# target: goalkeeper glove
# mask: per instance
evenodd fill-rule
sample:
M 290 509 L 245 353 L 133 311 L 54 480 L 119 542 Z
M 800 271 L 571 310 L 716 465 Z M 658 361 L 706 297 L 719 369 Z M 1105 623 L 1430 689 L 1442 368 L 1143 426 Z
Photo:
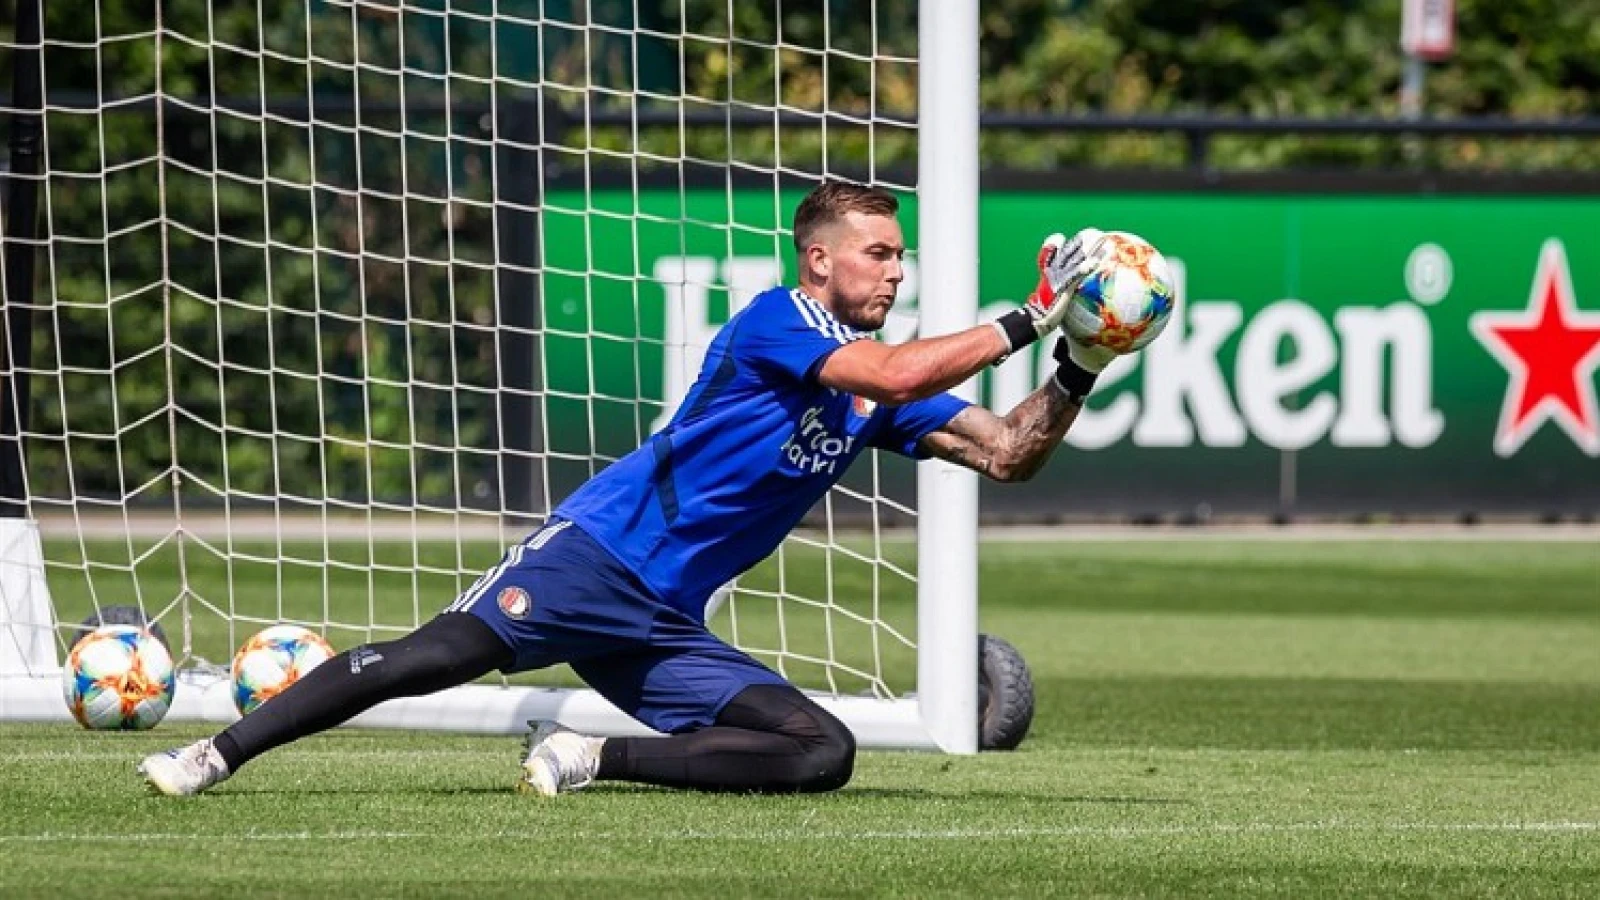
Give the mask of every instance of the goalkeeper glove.
M 1109 348 L 1089 344 L 1064 334 L 1056 342 L 1053 355 L 1059 365 L 1053 379 L 1071 401 L 1081 405 L 1085 402 L 1101 372 L 1118 354 Z
M 1038 254 L 1039 283 L 1022 308 L 1002 315 L 993 323 L 1008 345 L 1006 357 L 1048 334 L 1058 326 L 1065 317 L 1069 305 L 1066 301 L 1086 275 L 1098 265 L 1104 248 L 1103 232 L 1088 227 L 1069 239 L 1058 232 L 1046 238 Z

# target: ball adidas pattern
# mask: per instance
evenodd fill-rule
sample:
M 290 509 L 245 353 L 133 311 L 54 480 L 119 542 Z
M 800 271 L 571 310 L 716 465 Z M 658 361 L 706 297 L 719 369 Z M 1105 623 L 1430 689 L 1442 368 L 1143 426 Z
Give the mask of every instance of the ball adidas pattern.
M 263 630 L 246 641 L 234 658 L 232 665 L 232 695 L 236 707 L 242 715 L 249 713 L 287 688 L 305 674 L 334 655 L 332 648 L 321 636 L 303 627 L 294 625 L 276 625 Z
M 103 625 L 79 640 L 70 651 L 63 672 L 63 689 L 66 702 L 74 718 L 86 728 L 96 730 L 142 730 L 151 728 L 164 718 L 172 702 L 176 684 L 174 663 L 164 644 L 148 631 L 131 625 Z
M 1073 295 L 1063 326 L 1074 337 L 1124 353 L 1137 351 L 1155 339 L 1165 327 L 1174 309 L 1176 298 L 1170 269 L 1164 257 L 1146 240 L 1128 232 L 1106 232 L 1104 239 L 1112 244 L 1104 264 L 1085 277 Z

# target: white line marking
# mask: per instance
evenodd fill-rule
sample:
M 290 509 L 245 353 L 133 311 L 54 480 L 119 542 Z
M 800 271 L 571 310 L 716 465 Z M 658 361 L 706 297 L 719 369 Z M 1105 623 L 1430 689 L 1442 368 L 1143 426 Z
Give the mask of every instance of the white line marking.
M 1247 834 L 1326 833 L 1584 833 L 1600 831 L 1600 821 L 1428 823 L 1424 822 L 1376 823 L 1322 821 L 1318 822 L 1150 826 L 1072 826 L 1031 828 L 861 831 L 820 830 L 732 831 L 604 832 L 566 835 L 581 840 L 648 840 L 757 842 L 799 842 L 856 840 L 900 840 L 927 841 L 1070 837 L 1136 838 L 1174 836 L 1221 836 Z M 470 833 L 452 832 L 369 831 L 100 834 L 49 832 L 29 834 L 0 834 L 0 843 L 58 843 L 91 842 L 117 843 L 202 842 L 300 842 L 331 841 L 430 840 L 458 842 L 464 839 L 496 840 L 528 837 L 527 830 Z

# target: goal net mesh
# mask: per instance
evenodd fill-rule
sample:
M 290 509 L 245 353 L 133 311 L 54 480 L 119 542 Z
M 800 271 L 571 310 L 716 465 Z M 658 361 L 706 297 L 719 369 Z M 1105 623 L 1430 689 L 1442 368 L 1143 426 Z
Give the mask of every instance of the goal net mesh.
M 31 359 L 7 373 L 27 384 L 23 447 L 28 507 L 40 526 L 60 656 L 83 618 L 108 605 L 135 605 L 163 628 L 189 665 L 224 664 L 254 630 L 279 622 L 307 624 L 340 649 L 407 631 L 444 607 L 581 482 L 632 449 L 676 408 L 716 327 L 761 289 L 794 277 L 789 218 L 803 192 L 829 174 L 882 184 L 913 198 L 916 3 L 641 4 L 600 0 L 418 0 L 411 2 L 172 0 L 155 4 L 44 4 L 43 153 L 37 240 L 12 240 L 37 255 L 35 289 L 5 305 L 31 311 Z M 864 457 L 775 557 L 745 577 L 711 619 L 718 632 L 806 687 L 842 695 L 899 696 L 915 684 L 914 468 L 901 459 Z M 916 331 L 915 259 L 885 338 L 902 341 Z M 0 81 L 10 82 L 17 43 L 5 33 Z M 516 678 L 519 683 L 574 684 L 570 672 Z M 15 121 L 14 84 L 6 84 L 0 129 Z

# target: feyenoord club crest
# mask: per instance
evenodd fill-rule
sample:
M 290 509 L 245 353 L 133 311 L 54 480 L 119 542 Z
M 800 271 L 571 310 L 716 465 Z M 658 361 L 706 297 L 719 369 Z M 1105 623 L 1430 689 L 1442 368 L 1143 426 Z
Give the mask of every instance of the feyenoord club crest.
M 531 599 L 526 591 L 516 586 L 507 586 L 498 593 L 497 602 L 503 613 L 508 617 L 519 620 L 525 618 L 531 608 Z
M 1487 350 L 1505 367 L 1510 375 L 1494 438 L 1494 451 L 1503 458 L 1515 454 L 1547 420 L 1559 426 L 1586 455 L 1600 456 L 1600 411 L 1597 406 L 1593 375 L 1600 364 L 1600 313 L 1581 311 L 1577 307 L 1564 247 L 1560 240 L 1548 239 L 1543 245 L 1527 306 L 1519 312 L 1480 311 L 1471 316 L 1470 329 Z

